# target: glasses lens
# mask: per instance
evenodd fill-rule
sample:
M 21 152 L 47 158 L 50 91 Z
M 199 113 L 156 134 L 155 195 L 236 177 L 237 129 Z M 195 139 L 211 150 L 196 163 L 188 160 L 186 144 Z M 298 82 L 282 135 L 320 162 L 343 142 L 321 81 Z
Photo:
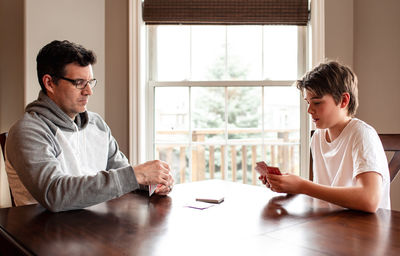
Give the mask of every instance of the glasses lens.
M 79 89 L 83 89 L 85 86 L 87 82 L 88 81 L 86 81 L 82 79 L 78 79 L 74 81 L 74 85 Z
M 96 79 L 88 80 L 78 79 L 73 81 L 75 82 L 73 83 L 76 87 L 78 89 L 82 89 L 86 88 L 87 84 L 89 84 L 90 88 L 96 87 L 95 86 L 97 82 L 97 80 Z
M 94 88 L 96 86 L 97 82 L 97 80 L 95 79 L 91 79 L 93 80 L 89 80 L 88 82 L 91 88 Z

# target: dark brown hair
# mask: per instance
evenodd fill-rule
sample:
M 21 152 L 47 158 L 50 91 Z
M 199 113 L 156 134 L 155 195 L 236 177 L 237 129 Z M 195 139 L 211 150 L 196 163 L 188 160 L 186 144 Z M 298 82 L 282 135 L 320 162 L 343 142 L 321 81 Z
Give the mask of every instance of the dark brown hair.
M 296 87 L 304 94 L 304 90 L 310 91 L 320 98 L 327 94 L 332 96 L 337 105 L 341 102 L 343 93 L 349 93 L 350 97 L 350 100 L 347 108 L 349 116 L 355 116 L 358 106 L 358 89 L 357 87 L 358 81 L 357 77 L 350 68 L 335 61 L 331 61 L 320 64 L 312 70 L 308 72 L 299 80 L 295 82 Z
M 39 52 L 36 59 L 37 65 L 37 73 L 39 82 L 42 89 L 46 94 L 46 89 L 43 83 L 42 78 L 46 73 L 52 76 L 54 82 L 56 83 L 60 77 L 64 76 L 65 71 L 64 69 L 66 65 L 71 63 L 75 63 L 83 67 L 96 63 L 96 56 L 93 51 L 86 49 L 81 45 L 65 40 L 61 41 L 55 40 L 48 44 L 43 47 Z

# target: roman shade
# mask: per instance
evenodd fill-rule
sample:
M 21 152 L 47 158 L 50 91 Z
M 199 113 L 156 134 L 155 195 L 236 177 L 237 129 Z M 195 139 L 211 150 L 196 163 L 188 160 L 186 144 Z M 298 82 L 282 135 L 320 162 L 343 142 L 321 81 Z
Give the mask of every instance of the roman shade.
M 307 25 L 309 15 L 308 6 L 308 0 L 144 0 L 143 5 L 142 12 L 143 21 L 147 24 L 203 24 L 226 25 L 294 25 L 303 26 Z

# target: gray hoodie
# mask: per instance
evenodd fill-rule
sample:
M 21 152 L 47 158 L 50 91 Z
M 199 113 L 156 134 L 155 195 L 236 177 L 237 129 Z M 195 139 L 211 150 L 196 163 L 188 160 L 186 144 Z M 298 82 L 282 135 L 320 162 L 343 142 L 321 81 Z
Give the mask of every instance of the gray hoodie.
M 109 127 L 98 114 L 88 111 L 81 113 L 73 120 L 67 115 L 47 96 L 41 91 L 38 99 L 27 106 L 23 117 L 13 125 L 9 132 L 6 145 L 6 169 L 9 182 L 16 205 L 24 205 L 38 202 L 48 209 L 54 212 L 75 209 L 79 209 L 115 198 L 139 188 L 134 172 L 127 159 L 119 150 L 117 143 L 111 134 Z

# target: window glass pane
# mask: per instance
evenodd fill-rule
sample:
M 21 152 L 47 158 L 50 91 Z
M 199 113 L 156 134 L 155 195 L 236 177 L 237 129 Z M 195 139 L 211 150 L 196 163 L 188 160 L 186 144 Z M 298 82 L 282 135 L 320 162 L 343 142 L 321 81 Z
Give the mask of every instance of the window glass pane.
M 262 76 L 262 26 L 227 26 L 227 40 L 228 44 L 227 49 L 228 54 L 227 59 L 228 66 L 227 71 L 227 78 L 230 80 L 261 80 Z
M 225 88 L 221 87 L 193 87 L 191 92 L 192 100 L 192 128 L 193 132 L 192 137 L 192 142 L 205 142 L 209 141 L 220 142 L 224 142 L 225 138 Z
M 261 139 L 261 133 L 262 123 L 261 110 L 262 94 L 261 87 L 228 87 L 228 140 L 237 140 L 237 143 L 251 143 Z
M 155 125 L 155 138 L 156 142 L 169 141 L 178 141 L 188 143 L 189 127 L 188 123 L 189 113 L 189 95 L 188 88 L 182 87 L 155 87 L 155 117 L 154 121 Z
M 227 160 L 228 158 L 228 173 L 227 177 L 229 180 L 241 182 L 257 184 L 257 181 L 253 178 L 259 176 L 254 172 L 255 164 L 256 162 L 262 160 L 261 152 L 262 140 L 262 87 L 228 87 L 228 136 L 229 142 Z
M 262 183 L 258 180 L 259 174 L 255 170 L 256 162 L 260 161 L 262 160 L 261 153 L 261 140 L 259 140 L 257 146 L 256 144 L 250 145 L 230 145 L 228 148 L 228 153 L 227 157 L 228 161 L 228 172 L 227 179 L 236 182 L 257 185 L 257 184 L 262 185 Z
M 293 86 L 281 87 L 272 86 L 270 87 L 264 87 L 264 125 L 265 129 L 292 129 L 298 130 L 300 127 L 299 113 L 300 109 L 300 92 L 297 88 Z
M 189 78 L 190 62 L 190 26 L 157 26 L 157 34 L 156 38 L 157 48 L 156 52 L 150 52 L 150 54 L 156 54 L 157 75 L 153 76 L 155 80 L 162 81 L 181 81 Z
M 264 140 L 266 146 L 265 150 L 267 163 L 271 165 L 280 167 L 282 171 L 298 174 L 299 172 L 299 153 L 300 131 L 300 93 L 298 89 L 292 86 L 286 87 L 264 87 L 264 127 L 265 131 Z
M 209 143 L 205 144 L 197 144 L 192 147 L 192 180 L 195 181 L 207 179 L 223 179 L 227 176 L 224 165 L 225 163 L 225 151 L 226 147 L 222 144 L 214 143 Z
M 223 80 L 225 73 L 226 39 L 226 26 L 192 26 L 192 72 L 191 80 L 203 81 L 212 80 Z
M 298 43 L 297 26 L 264 26 L 264 79 L 269 80 L 293 80 L 297 78 L 297 69 Z

